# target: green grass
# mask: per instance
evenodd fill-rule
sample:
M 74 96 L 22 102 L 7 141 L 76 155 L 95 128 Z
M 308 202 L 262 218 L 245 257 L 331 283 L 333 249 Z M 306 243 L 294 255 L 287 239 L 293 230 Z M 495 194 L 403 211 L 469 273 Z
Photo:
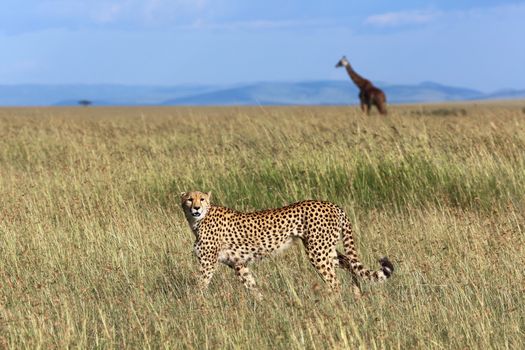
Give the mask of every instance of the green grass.
M 403 348 L 525 348 L 525 323 L 523 258 L 525 254 L 525 122 L 520 104 L 498 104 L 393 107 L 388 117 L 364 117 L 354 108 L 74 108 L 0 109 L 0 348 L 255 348 Z M 213 202 L 242 210 L 269 208 L 308 198 L 328 199 L 343 207 L 353 221 L 361 259 L 370 267 L 378 268 L 377 258 L 387 254 L 397 267 L 393 278 L 383 285 L 362 285 L 366 296 L 356 301 L 350 288 L 351 278 L 341 270 L 342 294 L 329 296 L 299 245 L 283 255 L 260 262 L 252 267 L 265 299 L 263 303 L 255 302 L 227 267 L 219 268 L 205 297 L 195 293 L 197 262 L 192 253 L 193 238 L 179 207 L 179 192 L 197 189 L 213 192 Z M 462 113 L 435 113 L 448 110 Z

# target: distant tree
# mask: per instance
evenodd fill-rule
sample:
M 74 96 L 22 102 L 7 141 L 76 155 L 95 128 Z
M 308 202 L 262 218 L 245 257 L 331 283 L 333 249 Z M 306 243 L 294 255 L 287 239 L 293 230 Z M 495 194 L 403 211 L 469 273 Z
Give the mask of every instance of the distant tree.
M 80 105 L 86 107 L 92 104 L 92 101 L 84 99 L 83 100 L 79 100 L 78 103 Z

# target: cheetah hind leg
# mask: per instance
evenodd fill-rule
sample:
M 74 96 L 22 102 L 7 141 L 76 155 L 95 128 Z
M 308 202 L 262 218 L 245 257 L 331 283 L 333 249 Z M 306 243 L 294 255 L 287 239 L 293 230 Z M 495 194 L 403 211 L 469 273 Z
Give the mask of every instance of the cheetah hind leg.
M 257 300 L 262 300 L 262 295 L 258 289 L 256 285 L 255 279 L 249 268 L 244 265 L 235 265 L 234 269 L 237 276 L 247 289 L 254 295 Z
M 320 276 L 328 285 L 333 292 L 340 292 L 340 284 L 337 279 L 335 266 L 335 261 L 337 253 L 335 250 L 323 248 L 324 247 L 317 247 L 313 244 L 306 245 L 309 260 Z
M 338 267 L 348 270 L 351 274 L 353 283 L 352 288 L 355 297 L 357 298 L 361 297 L 361 290 L 359 281 L 354 271 L 351 266 L 350 260 L 349 258 L 338 251 L 337 250 L 337 255 Z

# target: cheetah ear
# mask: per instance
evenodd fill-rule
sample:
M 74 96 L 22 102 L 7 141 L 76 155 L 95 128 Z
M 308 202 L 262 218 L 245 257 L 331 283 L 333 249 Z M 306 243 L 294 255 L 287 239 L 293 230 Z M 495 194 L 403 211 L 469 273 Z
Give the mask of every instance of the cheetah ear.
M 211 196 L 212 192 L 210 191 L 205 193 L 208 197 L 208 200 L 211 200 Z
M 181 192 L 180 195 L 181 199 L 187 196 L 188 193 L 186 192 Z

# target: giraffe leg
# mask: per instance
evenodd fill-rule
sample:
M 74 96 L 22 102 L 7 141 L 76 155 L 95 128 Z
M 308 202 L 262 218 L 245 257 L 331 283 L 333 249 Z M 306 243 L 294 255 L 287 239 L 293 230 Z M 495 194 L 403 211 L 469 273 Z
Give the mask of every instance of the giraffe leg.
M 367 108 L 365 95 L 363 91 L 360 91 L 359 96 L 361 110 L 365 113 L 367 113 Z
M 375 106 L 381 115 L 385 115 L 387 114 L 386 109 L 386 98 L 383 92 L 375 92 L 372 96 L 371 101 L 373 106 Z
M 384 96 L 382 96 L 379 100 L 377 104 L 377 107 L 381 115 L 387 115 L 386 102 Z

